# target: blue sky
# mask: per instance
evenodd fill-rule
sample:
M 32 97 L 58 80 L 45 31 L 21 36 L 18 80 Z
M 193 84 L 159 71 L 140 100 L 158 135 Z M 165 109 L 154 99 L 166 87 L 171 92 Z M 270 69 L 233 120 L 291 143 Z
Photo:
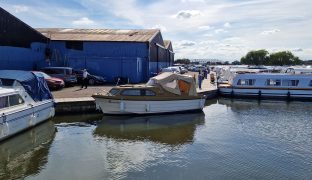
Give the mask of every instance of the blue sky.
M 137 29 L 146 28 L 161 28 L 164 39 L 172 40 L 176 58 L 214 58 L 232 61 L 233 60 L 239 59 L 249 51 L 259 49 L 266 49 L 270 52 L 274 52 L 282 50 L 290 50 L 297 56 L 304 60 L 312 59 L 312 1 L 308 0 L 208 0 L 86 0 L 47 0 L 43 1 L 33 0 L 0 0 L 0 6 L 33 27 L 87 28 Z

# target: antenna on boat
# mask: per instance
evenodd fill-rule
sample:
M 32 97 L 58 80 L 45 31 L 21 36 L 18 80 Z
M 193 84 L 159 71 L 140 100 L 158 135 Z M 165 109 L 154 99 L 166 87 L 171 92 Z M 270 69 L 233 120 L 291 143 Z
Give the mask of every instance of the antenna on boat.
M 117 82 L 115 86 L 118 86 L 120 79 L 119 77 L 117 80 Z

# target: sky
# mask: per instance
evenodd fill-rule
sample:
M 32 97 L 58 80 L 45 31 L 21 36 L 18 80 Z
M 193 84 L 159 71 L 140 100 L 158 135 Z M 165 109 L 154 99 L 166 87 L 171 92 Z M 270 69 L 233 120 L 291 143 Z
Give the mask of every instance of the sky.
M 312 60 L 312 0 L 40 0 L 0 0 L 0 6 L 34 28 L 92 28 L 115 29 L 147 29 L 156 28 L 161 29 L 162 35 L 164 39 L 172 41 L 175 54 L 175 58 L 206 59 L 217 59 L 230 61 L 238 60 L 250 50 L 267 49 L 270 53 L 279 51 L 288 50 L 303 60 Z

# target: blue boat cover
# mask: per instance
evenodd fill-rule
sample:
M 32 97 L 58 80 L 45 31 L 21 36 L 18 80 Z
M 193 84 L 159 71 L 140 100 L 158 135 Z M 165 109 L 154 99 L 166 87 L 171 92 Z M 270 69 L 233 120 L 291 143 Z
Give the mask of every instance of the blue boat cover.
M 53 97 L 51 93 L 43 76 L 39 75 L 35 75 L 35 74 L 29 71 L 13 70 L 0 70 L 0 77 L 2 84 L 3 85 L 7 86 L 11 86 L 15 80 L 19 81 L 24 88 L 27 92 L 33 99 L 35 102 L 44 100 L 53 99 Z

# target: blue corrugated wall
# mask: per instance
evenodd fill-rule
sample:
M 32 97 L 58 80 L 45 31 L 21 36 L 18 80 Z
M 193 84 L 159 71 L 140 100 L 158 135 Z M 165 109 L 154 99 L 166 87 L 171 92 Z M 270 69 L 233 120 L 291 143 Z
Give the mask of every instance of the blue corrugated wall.
M 42 43 L 32 43 L 30 48 L 13 47 L 5 46 L 0 46 L 0 69 L 17 70 L 30 70 L 37 69 L 37 63 L 40 62 L 44 61 L 45 57 L 44 51 L 45 51 L 46 44 Z
M 149 78 L 150 74 L 148 59 L 148 43 L 126 42 L 83 42 L 83 50 L 78 50 L 66 49 L 66 45 L 64 41 L 52 41 L 49 46 L 53 52 L 52 59 L 50 63 L 51 66 L 68 66 L 77 69 L 87 68 L 90 73 L 97 75 L 105 76 L 109 81 L 113 81 L 115 77 L 121 76 L 122 77 L 129 78 L 130 83 L 136 83 L 140 82 L 145 81 Z M 48 62 L 43 62 L 39 65 L 40 67 L 49 66 Z

